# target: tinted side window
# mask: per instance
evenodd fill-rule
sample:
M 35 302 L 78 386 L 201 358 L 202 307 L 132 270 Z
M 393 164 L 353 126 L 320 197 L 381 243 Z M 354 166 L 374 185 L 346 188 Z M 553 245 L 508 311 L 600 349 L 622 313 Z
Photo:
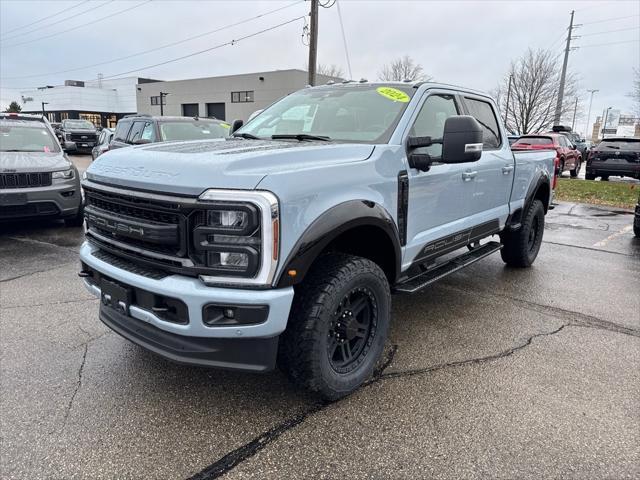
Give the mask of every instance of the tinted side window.
M 117 141 L 125 142 L 131 125 L 131 121 L 121 121 L 117 123 L 116 131 L 114 135 L 114 140 Z
M 409 133 L 410 136 L 428 136 L 434 139 L 438 139 L 442 138 L 444 131 L 444 126 L 446 119 L 459 114 L 453 95 L 431 95 L 425 101 Z M 428 147 L 425 147 L 415 150 L 420 153 L 426 153 L 432 156 L 441 156 L 442 152 L 442 144 L 435 144 Z
M 499 148 L 501 144 L 500 132 L 495 114 L 490 103 L 472 98 L 465 97 L 465 102 L 471 115 L 478 121 L 483 128 L 483 145 L 484 149 L 492 149 Z
M 127 143 L 132 143 L 139 139 L 142 131 L 145 125 L 145 121 L 135 121 L 127 139 Z

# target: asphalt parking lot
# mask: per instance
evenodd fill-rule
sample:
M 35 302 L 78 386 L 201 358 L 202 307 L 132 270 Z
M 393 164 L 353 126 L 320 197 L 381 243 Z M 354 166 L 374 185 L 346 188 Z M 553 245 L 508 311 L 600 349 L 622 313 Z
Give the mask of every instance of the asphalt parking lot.
M 629 229 L 634 216 L 621 210 L 562 203 L 548 215 L 543 247 L 533 268 L 526 270 L 507 269 L 496 254 L 416 295 L 394 297 L 392 330 L 385 358 L 370 383 L 355 394 L 334 404 L 321 404 L 291 387 L 279 371 L 257 376 L 174 365 L 127 342 L 103 326 L 97 318 L 98 302 L 85 291 L 76 275 L 78 269 L 77 250 L 83 238 L 80 228 L 65 228 L 62 223 L 0 225 L 1 467 L 2 478 L 334 478 L 640 478 L 640 242 Z M 74 157 L 81 168 L 89 164 L 86 157 Z

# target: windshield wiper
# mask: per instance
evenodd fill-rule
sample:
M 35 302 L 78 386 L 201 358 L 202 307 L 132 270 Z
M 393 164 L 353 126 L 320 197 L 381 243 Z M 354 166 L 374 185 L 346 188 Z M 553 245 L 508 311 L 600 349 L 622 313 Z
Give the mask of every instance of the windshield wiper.
M 236 133 L 232 134 L 233 137 L 237 137 L 247 139 L 256 140 L 260 140 L 261 138 L 252 134 L 242 132 L 244 133 Z
M 296 139 L 299 141 L 310 140 L 310 141 L 314 140 L 325 141 L 331 141 L 331 138 L 327 136 L 319 136 L 301 133 L 297 134 L 275 134 L 270 137 L 275 140 L 280 139 Z

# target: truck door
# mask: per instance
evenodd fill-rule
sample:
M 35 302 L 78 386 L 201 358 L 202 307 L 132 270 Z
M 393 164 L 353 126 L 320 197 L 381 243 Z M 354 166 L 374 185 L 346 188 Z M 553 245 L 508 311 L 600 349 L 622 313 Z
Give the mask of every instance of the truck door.
M 471 202 L 475 184 L 467 175 L 474 167 L 473 163 L 443 164 L 436 161 L 442 154 L 442 144 L 436 144 L 414 150 L 417 153 L 428 153 L 435 161 L 427 172 L 409 168 L 408 173 L 409 192 L 407 226 L 407 241 L 403 261 L 404 267 L 425 256 L 424 248 L 435 241 L 446 241 L 447 237 L 451 238 L 468 227 L 467 217 L 471 214 Z M 449 117 L 462 114 L 458 99 L 450 91 L 429 91 L 413 121 L 407 136 L 428 136 L 435 139 L 443 136 L 445 120 Z
M 514 156 L 509 146 L 507 139 L 502 137 L 495 108 L 490 101 L 483 97 L 465 94 L 462 99 L 465 109 L 465 113 L 474 117 L 483 128 L 483 150 L 481 159 L 474 164 L 474 169 L 477 173 L 473 181 L 474 185 L 474 190 L 470 204 L 471 212 L 471 221 L 475 224 L 480 224 L 498 219 L 502 225 L 509 215 L 509 203 L 515 172 Z

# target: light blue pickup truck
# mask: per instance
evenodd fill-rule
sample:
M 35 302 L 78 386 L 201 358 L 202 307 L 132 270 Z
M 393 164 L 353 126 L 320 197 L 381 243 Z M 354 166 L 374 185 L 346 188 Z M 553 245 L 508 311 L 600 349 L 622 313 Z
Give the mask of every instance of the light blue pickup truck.
M 439 83 L 346 83 L 302 89 L 271 105 L 245 125 L 235 121 L 229 139 L 164 143 L 117 150 L 100 156 L 90 167 L 83 182 L 86 196 L 86 241 L 81 248 L 81 276 L 87 288 L 101 299 L 100 319 L 113 330 L 133 342 L 176 362 L 262 372 L 279 365 L 295 383 L 331 401 L 351 393 L 367 380 L 381 356 L 391 320 L 391 293 L 414 293 L 433 282 L 498 250 L 508 266 L 529 267 L 538 254 L 555 181 L 555 151 L 512 153 L 494 101 L 484 93 Z

